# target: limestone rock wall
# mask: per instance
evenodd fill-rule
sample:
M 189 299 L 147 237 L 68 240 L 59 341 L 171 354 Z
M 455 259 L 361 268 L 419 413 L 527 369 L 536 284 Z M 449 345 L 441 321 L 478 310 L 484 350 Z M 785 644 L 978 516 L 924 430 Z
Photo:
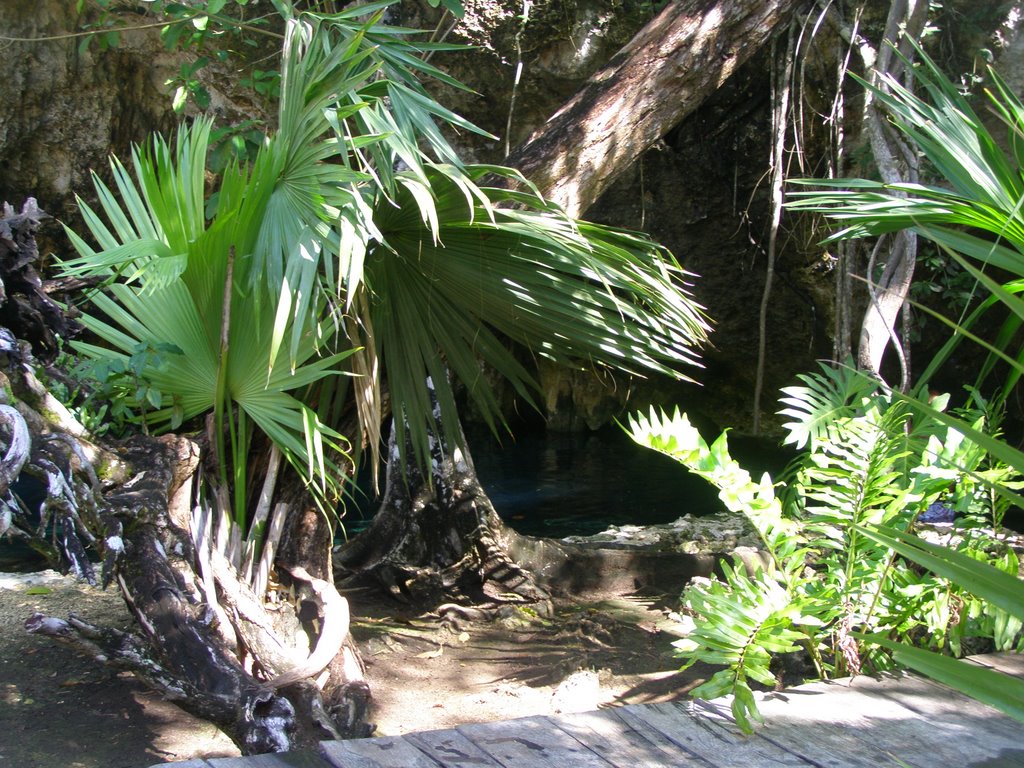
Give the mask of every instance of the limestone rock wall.
M 0 180 L 0 198 L 18 206 L 27 195 L 37 197 L 42 208 L 61 218 L 73 214 L 75 194 L 88 195 L 91 189 L 90 168 L 102 171 L 112 150 L 125 155 L 132 141 L 141 141 L 151 129 L 167 129 L 174 123 L 162 83 L 176 65 L 173 58 L 143 32 L 126 35 L 124 48 L 99 53 L 96 48 L 80 51 L 80 19 L 74 12 L 75 4 L 58 0 L 7 0 L 0 4 L 0 27 L 7 36 L 23 39 L 4 42 L 3 73 L 0 82 L 0 160 L 4 164 Z

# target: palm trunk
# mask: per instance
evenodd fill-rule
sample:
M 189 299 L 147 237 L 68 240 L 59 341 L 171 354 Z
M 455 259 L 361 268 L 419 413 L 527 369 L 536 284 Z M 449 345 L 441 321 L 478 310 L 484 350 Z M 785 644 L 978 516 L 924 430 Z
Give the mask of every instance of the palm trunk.
M 433 608 L 445 602 L 484 604 L 547 601 L 549 592 L 537 584 L 531 573 L 518 565 L 507 553 L 507 543 L 518 535 L 503 524 L 477 478 L 460 426 L 448 433 L 459 437 L 454 445 L 435 435 L 431 441 L 431 466 L 426 473 L 414 463 L 411 444 L 400 452 L 393 430 L 388 444 L 388 461 L 383 502 L 369 528 L 341 549 L 338 556 L 340 583 L 383 585 L 398 599 Z

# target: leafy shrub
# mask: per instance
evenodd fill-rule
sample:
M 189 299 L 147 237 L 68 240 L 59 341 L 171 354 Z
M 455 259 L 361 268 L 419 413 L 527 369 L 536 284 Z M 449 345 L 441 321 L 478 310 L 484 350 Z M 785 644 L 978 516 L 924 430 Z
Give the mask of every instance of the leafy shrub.
M 868 532 L 877 530 L 908 534 L 918 526 L 918 517 L 936 505 L 956 512 L 959 521 L 944 538 L 947 547 L 1016 576 L 1018 563 L 1013 551 L 999 544 L 982 525 L 998 517 L 998 500 L 978 478 L 1013 486 L 1017 472 L 989 459 L 988 454 L 958 430 L 910 409 L 904 397 L 885 391 L 880 384 L 848 368 L 824 369 L 819 374 L 801 376 L 802 384 L 784 390 L 782 414 L 789 417 L 786 441 L 803 450 L 778 483 L 766 474 L 757 481 L 729 455 L 726 433 L 708 445 L 683 414 L 655 413 L 630 420 L 630 435 L 639 443 L 669 455 L 717 486 L 726 508 L 747 515 L 762 537 L 770 561 L 764 568 L 724 567 L 722 580 L 698 580 L 687 587 L 682 596 L 683 613 L 695 618 L 686 636 L 675 645 L 686 667 L 700 661 L 725 667 L 692 693 L 704 699 L 733 693 L 733 717 L 747 731 L 758 714 L 751 684 L 777 685 L 771 662 L 779 654 L 806 652 L 821 679 L 894 666 L 890 656 L 863 642 L 864 635 L 959 654 L 967 637 L 991 638 L 997 649 L 1020 648 L 1021 618 L 898 556 L 891 544 Z M 986 428 L 986 415 L 977 409 L 961 414 L 979 430 Z

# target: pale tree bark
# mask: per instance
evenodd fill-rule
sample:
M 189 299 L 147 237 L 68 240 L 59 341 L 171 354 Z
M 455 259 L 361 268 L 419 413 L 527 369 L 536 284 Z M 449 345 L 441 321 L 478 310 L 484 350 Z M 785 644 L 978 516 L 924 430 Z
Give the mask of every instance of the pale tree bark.
M 738 67 L 764 46 L 779 26 L 790 18 L 803 0 L 675 0 L 668 5 L 515 152 L 505 162 L 518 169 L 539 188 L 543 195 L 564 207 L 570 216 L 579 217 L 642 154 L 712 95 Z
M 896 329 L 911 286 L 917 254 L 917 235 L 908 229 L 877 242 L 869 260 L 867 275 L 869 301 L 861 326 L 857 356 L 858 367 L 880 378 L 883 358 L 890 346 L 898 357 L 901 373 L 901 390 L 909 387 L 908 353 Z M 891 4 L 882 41 L 877 48 L 864 38 L 846 29 L 845 34 L 858 51 L 871 85 L 885 89 L 884 76 L 891 77 L 911 91 L 914 87 L 912 70 L 905 66 L 903 59 L 912 61 L 914 50 L 911 42 L 920 39 L 928 19 L 928 2 L 924 0 L 895 0 Z M 916 155 L 888 123 L 869 92 L 865 102 L 863 123 L 873 159 L 884 182 L 889 184 L 917 182 L 918 175 Z M 877 280 L 873 277 L 880 258 L 884 266 Z

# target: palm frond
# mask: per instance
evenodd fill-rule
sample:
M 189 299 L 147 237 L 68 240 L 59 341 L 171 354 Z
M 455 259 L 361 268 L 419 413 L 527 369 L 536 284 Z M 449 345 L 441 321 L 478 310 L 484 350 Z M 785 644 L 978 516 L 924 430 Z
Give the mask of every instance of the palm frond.
M 471 399 L 492 426 L 501 421 L 500 410 L 480 367 L 480 361 L 500 372 L 529 403 L 537 385 L 502 338 L 521 344 L 534 354 L 570 365 L 608 365 L 639 375 L 658 373 L 686 379 L 683 367 L 697 365 L 697 351 L 709 330 L 702 308 L 687 294 L 686 274 L 668 253 L 640 235 L 591 224 L 576 224 L 554 210 L 483 208 L 447 177 L 432 168 L 428 171 L 435 209 L 430 221 L 424 221 L 414 184 L 400 189 L 393 203 L 381 198 L 375 221 L 385 240 L 371 249 L 364 274 L 377 345 L 393 397 L 407 411 L 416 444 L 425 445 L 425 435 L 454 416 L 454 397 L 443 372 L 446 365 L 465 386 Z M 431 413 L 425 381 L 432 378 L 441 409 L 439 425 Z
M 205 157 L 210 125 L 202 120 L 194 128 L 183 127 L 173 149 L 160 138 L 155 138 L 152 151 L 134 153 L 135 182 L 125 174 L 118 175 L 118 187 L 129 213 L 118 213 L 116 198 L 105 188 L 101 199 L 113 231 L 94 213 L 89 219 L 90 229 L 105 248 L 97 252 L 78 237 L 72 238 L 80 254 L 68 267 L 77 273 L 107 275 L 130 264 L 138 284 L 115 283 L 92 298 L 99 314 L 84 318 L 86 325 L 110 346 L 78 345 L 84 355 L 127 362 L 140 345 L 166 345 L 181 352 L 164 358 L 160 365 L 147 363 L 140 375 L 166 404 L 146 416 L 148 425 L 159 428 L 212 411 L 231 412 L 230 404 L 237 404 L 326 499 L 337 494 L 340 474 L 333 462 L 343 448 L 341 438 L 316 421 L 309 409 L 289 394 L 335 374 L 349 351 L 318 358 L 317 351 L 322 334 L 317 321 L 322 303 L 311 299 L 312 314 L 300 318 L 266 296 L 252 297 L 245 259 L 237 259 L 238 270 L 228 271 L 232 253 L 251 253 L 261 215 L 259 189 L 271 186 L 260 174 L 271 174 L 270 164 L 258 161 L 251 174 L 229 167 L 214 220 L 206 224 L 200 161 Z M 225 285 L 230 280 L 229 296 L 250 299 L 230 324 L 226 351 L 221 346 Z M 244 466 L 249 430 L 239 420 L 234 467 Z M 293 341 L 290 355 L 268 350 L 270 340 L 287 331 Z M 158 238 L 139 238 L 140 229 Z M 236 488 L 244 509 L 244 489 Z

